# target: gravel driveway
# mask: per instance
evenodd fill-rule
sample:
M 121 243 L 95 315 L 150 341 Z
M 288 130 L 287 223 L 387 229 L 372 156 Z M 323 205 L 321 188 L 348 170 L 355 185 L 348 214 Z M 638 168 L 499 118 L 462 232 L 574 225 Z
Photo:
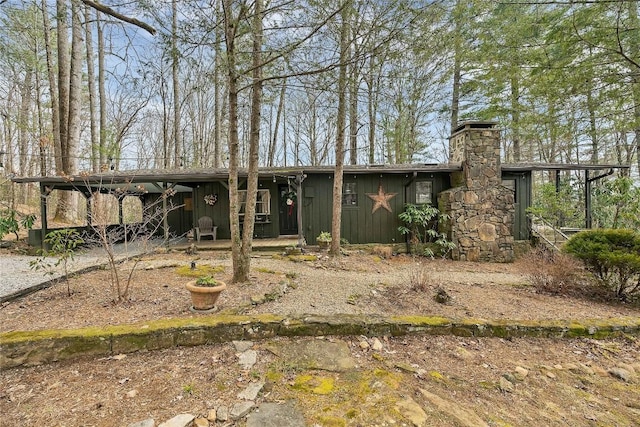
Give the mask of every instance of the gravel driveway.
M 51 275 L 45 275 L 43 270 L 36 271 L 30 268 L 30 263 L 38 258 L 34 256 L 11 255 L 0 257 L 0 303 L 18 296 L 30 293 L 32 291 L 46 287 L 52 281 L 62 276 L 62 267 L 55 268 L 55 273 Z M 93 268 L 100 265 L 106 264 L 107 260 L 104 250 L 98 247 L 78 253 L 68 265 L 68 272 L 73 273 Z M 142 253 L 147 249 L 140 244 L 130 244 L 125 248 L 124 244 L 118 244 L 113 247 L 118 259 L 134 256 Z M 48 262 L 55 263 L 56 259 L 52 257 Z

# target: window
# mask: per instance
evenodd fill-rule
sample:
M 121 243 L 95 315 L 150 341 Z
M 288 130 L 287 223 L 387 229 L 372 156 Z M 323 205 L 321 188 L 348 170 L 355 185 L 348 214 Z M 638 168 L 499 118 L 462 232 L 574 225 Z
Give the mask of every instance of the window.
M 348 182 L 343 184 L 342 205 L 345 206 L 357 206 L 357 184 L 354 182 Z
M 256 206 L 256 211 L 255 222 L 266 222 L 270 221 L 270 212 L 271 202 L 270 191 L 267 189 L 258 189 L 257 193 Z M 245 214 L 247 190 L 239 190 L 240 216 L 242 220 Z
M 431 204 L 432 202 L 433 185 L 432 181 L 416 181 L 416 204 Z

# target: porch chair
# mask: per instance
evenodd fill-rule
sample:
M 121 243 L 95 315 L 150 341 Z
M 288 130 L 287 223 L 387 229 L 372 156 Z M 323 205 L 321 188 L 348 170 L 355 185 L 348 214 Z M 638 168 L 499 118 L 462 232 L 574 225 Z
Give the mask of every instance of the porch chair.
M 196 237 L 198 242 L 200 241 L 202 236 L 211 236 L 214 242 L 216 241 L 217 235 L 217 226 L 213 225 L 213 220 L 207 216 L 203 216 L 198 219 L 198 225 L 195 229 Z

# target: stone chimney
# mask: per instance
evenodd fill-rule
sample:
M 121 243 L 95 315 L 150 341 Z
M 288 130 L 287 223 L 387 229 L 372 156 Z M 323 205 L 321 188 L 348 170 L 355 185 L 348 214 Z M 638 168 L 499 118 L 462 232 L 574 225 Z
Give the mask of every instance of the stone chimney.
M 471 261 L 511 262 L 514 258 L 513 245 L 513 224 L 515 210 L 513 192 L 502 186 L 500 159 L 500 135 L 493 122 L 470 121 L 461 123 L 450 138 L 450 163 L 462 163 L 462 172 L 452 174 L 452 188 L 439 194 L 439 206 L 441 211 L 451 216 L 447 229 L 450 240 L 457 245 L 453 253 L 453 259 Z

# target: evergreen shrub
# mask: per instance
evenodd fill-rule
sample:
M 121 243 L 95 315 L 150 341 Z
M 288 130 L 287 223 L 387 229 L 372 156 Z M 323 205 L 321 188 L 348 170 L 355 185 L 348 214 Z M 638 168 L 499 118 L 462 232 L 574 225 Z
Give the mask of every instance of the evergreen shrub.
M 640 234 L 632 230 L 626 229 L 595 229 L 581 232 L 573 236 L 564 246 L 564 250 L 582 261 L 588 270 L 593 274 L 600 284 L 613 292 L 615 296 L 621 300 L 626 301 L 636 298 L 640 295 Z

